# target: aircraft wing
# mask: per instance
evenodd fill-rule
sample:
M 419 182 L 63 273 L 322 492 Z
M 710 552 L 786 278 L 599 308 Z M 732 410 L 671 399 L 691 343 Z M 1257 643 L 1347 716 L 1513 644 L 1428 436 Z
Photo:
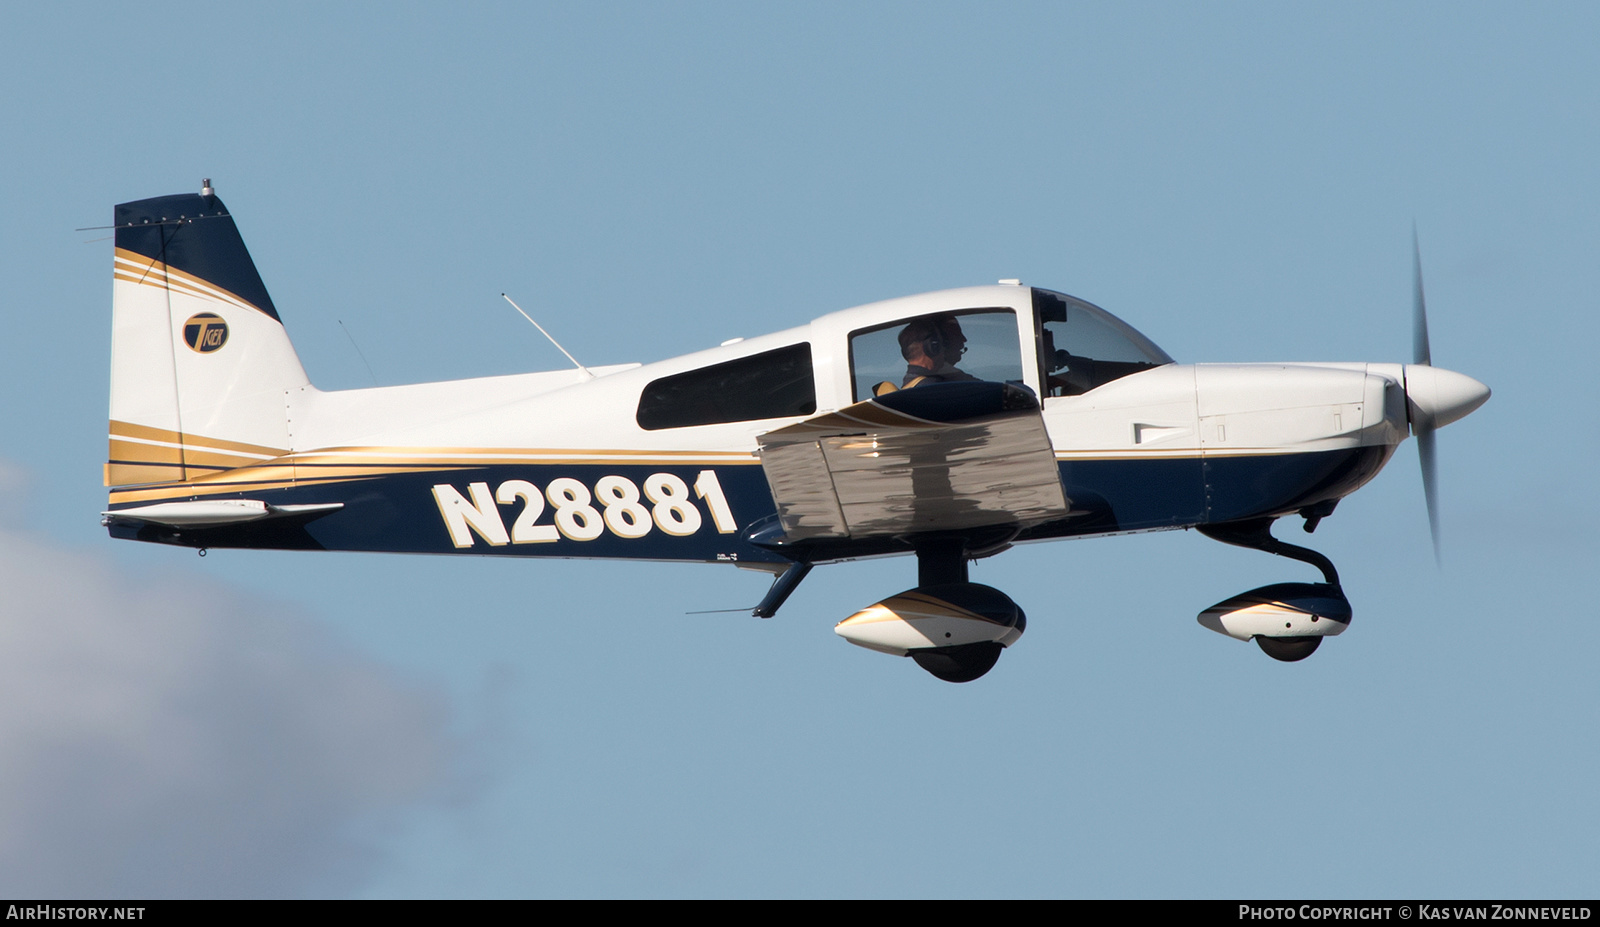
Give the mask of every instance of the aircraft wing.
M 1070 504 L 1063 491 L 1058 467 L 1037 400 L 1030 391 L 1010 384 L 977 381 L 929 384 L 870 399 L 759 435 L 761 461 L 785 534 L 790 540 L 890 536 L 1007 525 L 1030 526 L 1067 515 Z

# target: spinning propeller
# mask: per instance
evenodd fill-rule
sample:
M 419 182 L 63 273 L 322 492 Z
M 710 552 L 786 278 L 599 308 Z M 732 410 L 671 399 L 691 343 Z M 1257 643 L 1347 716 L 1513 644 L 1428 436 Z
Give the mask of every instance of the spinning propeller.
M 1412 434 L 1417 438 L 1425 497 L 1436 563 L 1441 563 L 1436 466 L 1435 429 L 1464 417 L 1482 405 L 1490 396 L 1490 388 L 1470 377 L 1432 366 L 1418 240 L 1414 229 L 1414 276 L 1413 363 L 1405 366 L 1405 389 L 1407 397 L 1407 415 Z

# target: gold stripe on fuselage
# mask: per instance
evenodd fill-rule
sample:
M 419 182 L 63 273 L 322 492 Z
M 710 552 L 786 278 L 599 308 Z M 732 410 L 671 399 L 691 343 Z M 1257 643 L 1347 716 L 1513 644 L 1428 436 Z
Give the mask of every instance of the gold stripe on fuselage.
M 1057 461 L 1145 460 L 1152 459 L 1192 459 L 1197 460 L 1208 457 L 1255 457 L 1278 456 L 1315 452 L 1326 449 L 1277 447 L 1261 448 L 1237 448 L 1218 449 L 1202 448 L 1161 448 L 1105 450 L 1055 450 Z
M 652 451 L 621 449 L 533 449 L 501 448 L 489 449 L 377 447 L 329 449 L 286 455 L 188 479 L 180 483 L 146 480 L 137 485 L 115 485 L 109 492 L 114 504 L 198 496 L 226 495 L 251 490 L 274 489 L 363 481 L 407 473 L 444 473 L 495 466 L 595 466 L 656 464 L 669 465 L 759 465 L 749 454 L 738 452 Z
M 557 457 L 575 459 L 611 460 L 637 458 L 667 459 L 690 458 L 697 460 L 726 459 L 730 462 L 755 462 L 751 452 L 737 451 L 619 449 L 615 448 L 526 448 L 504 447 L 422 446 L 332 446 L 297 452 L 298 456 L 308 458 L 324 455 L 358 459 L 366 457 L 398 457 L 414 461 L 450 458 L 521 461 Z

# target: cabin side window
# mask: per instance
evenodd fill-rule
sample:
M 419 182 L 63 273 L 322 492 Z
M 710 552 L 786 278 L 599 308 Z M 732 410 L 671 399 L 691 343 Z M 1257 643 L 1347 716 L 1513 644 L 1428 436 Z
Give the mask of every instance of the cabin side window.
M 635 418 L 642 429 L 652 430 L 769 419 L 813 414 L 816 410 L 816 396 L 810 343 L 803 343 L 658 379 L 645 386 Z
M 853 401 L 861 401 L 896 390 L 932 383 L 965 380 L 1022 381 L 1023 373 L 1016 315 L 1011 309 L 987 308 L 929 314 L 851 333 L 850 342 Z

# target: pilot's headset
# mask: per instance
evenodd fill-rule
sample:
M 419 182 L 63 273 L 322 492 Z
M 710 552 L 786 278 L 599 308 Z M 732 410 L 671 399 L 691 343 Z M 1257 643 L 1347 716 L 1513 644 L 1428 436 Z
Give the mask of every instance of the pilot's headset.
M 936 360 L 941 358 L 946 347 L 937 319 L 920 318 L 913 321 L 900 333 L 899 338 L 903 358 L 910 362 L 914 355 L 913 346 L 920 346 L 923 354 L 929 359 Z

